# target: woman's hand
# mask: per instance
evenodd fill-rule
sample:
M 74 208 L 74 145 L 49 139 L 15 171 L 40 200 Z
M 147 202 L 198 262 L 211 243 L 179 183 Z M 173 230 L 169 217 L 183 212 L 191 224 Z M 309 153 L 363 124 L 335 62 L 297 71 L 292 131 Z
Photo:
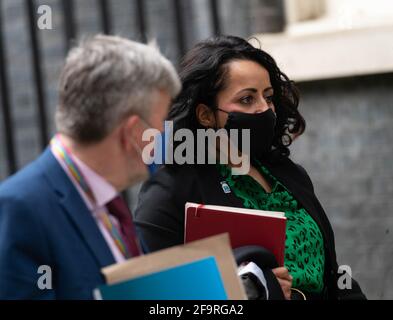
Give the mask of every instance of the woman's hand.
M 291 290 L 293 278 L 289 273 L 288 269 L 284 267 L 280 267 L 278 268 L 272 269 L 273 274 L 275 275 L 281 287 L 285 297 L 289 301 L 291 297 Z

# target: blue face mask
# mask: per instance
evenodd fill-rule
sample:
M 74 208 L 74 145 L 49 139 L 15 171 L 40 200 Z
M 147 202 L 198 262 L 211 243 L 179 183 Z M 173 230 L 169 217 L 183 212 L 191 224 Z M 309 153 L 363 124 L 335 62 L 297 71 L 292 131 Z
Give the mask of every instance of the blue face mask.
M 159 169 L 159 165 L 157 165 L 157 164 L 153 162 L 154 163 L 146 165 L 148 169 L 150 177 L 154 175 L 158 170 Z
M 154 175 L 165 162 L 165 149 L 166 151 L 165 144 L 165 134 L 166 133 L 162 132 L 155 137 L 154 155 L 152 163 L 148 164 L 146 164 L 146 166 L 149 172 L 150 177 Z
M 154 175 L 165 162 L 167 149 L 166 147 L 167 143 L 166 138 L 165 131 L 161 132 L 155 136 L 154 154 L 152 163 L 148 164 L 145 163 L 146 166 L 148 170 L 150 177 Z M 150 126 L 147 122 L 143 120 L 143 122 L 145 122 L 147 127 L 149 128 Z M 142 156 L 142 150 L 138 147 L 139 151 Z
M 165 161 L 165 157 L 164 156 L 160 157 L 158 156 L 154 156 L 153 162 L 150 164 L 146 164 L 146 166 L 149 172 L 150 177 L 154 175 L 159 169 L 164 162 Z M 159 159 L 162 158 L 164 159 Z

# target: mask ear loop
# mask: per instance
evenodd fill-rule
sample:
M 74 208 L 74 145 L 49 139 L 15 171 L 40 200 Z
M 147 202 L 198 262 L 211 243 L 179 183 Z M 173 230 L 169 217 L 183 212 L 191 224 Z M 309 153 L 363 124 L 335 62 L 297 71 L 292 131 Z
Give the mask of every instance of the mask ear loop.
M 217 107 L 214 107 L 216 108 L 212 110 L 213 112 L 213 113 L 215 120 L 215 125 L 212 127 L 206 128 L 208 129 L 212 129 L 216 131 L 218 131 L 219 130 L 218 125 L 218 123 L 216 113 L 217 110 L 221 110 Z M 211 154 L 215 157 L 217 157 L 217 154 L 215 153 L 211 153 L 211 151 L 210 147 L 207 147 L 209 155 Z
M 238 143 L 235 144 L 231 139 L 229 135 L 231 134 L 228 132 L 227 131 L 228 137 L 227 135 L 227 140 L 230 150 L 235 150 L 239 151 L 238 144 Z M 227 114 L 230 114 L 230 112 L 223 110 L 217 107 L 216 110 L 223 112 Z M 228 153 L 227 156 L 229 161 L 231 158 L 232 152 L 236 152 L 234 151 L 230 151 L 228 156 Z M 238 135 L 237 138 L 238 140 L 242 138 Z M 243 156 L 249 157 L 248 156 L 243 154 Z
M 230 138 L 229 136 L 229 132 L 227 132 L 227 136 L 225 136 L 226 142 L 229 148 L 226 153 L 224 152 L 224 158 L 225 156 L 228 161 L 229 164 L 231 158 L 230 154 L 231 154 L 230 150 L 238 149 L 237 146 L 235 146 L 233 142 Z M 216 114 L 215 112 L 214 114 L 216 126 L 216 131 L 219 130 L 218 125 Z M 230 112 L 223 110 L 218 107 L 216 107 L 216 111 L 219 111 L 229 114 Z M 220 151 L 221 154 L 223 151 L 221 150 Z
M 142 157 L 142 151 L 138 144 L 137 144 L 133 138 L 129 139 L 131 140 L 131 144 L 133 145 L 134 149 L 136 149 L 139 155 Z
M 143 151 L 137 143 L 132 137 L 130 137 L 131 143 L 138 153 L 142 159 L 143 162 L 145 162 L 143 158 Z M 141 117 L 138 118 L 144 123 L 144 124 L 147 128 L 151 128 L 151 127 L 146 120 L 145 120 Z
M 216 112 L 214 112 L 215 124 L 214 130 L 217 131 L 218 131 L 218 123 L 217 119 Z M 218 108 L 217 110 L 219 110 Z
M 215 124 L 215 128 L 216 126 L 215 130 L 217 131 L 219 129 L 218 127 L 218 123 L 217 119 L 216 112 L 214 112 Z M 218 107 L 216 107 L 216 111 L 220 111 L 225 113 L 228 114 L 229 114 L 229 112 L 221 109 Z

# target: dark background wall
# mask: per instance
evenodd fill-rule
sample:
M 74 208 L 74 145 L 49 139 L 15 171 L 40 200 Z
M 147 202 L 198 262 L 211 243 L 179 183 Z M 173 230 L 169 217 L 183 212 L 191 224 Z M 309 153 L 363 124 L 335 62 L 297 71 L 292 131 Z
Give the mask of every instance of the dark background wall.
M 336 239 L 336 247 L 339 264 L 351 266 L 355 278 L 359 281 L 369 298 L 378 299 L 393 299 L 393 276 L 391 272 L 393 265 L 393 129 L 393 74 L 359 77 L 321 81 L 298 84 L 302 95 L 300 109 L 307 122 L 306 133 L 292 144 L 292 157 L 307 169 L 313 181 L 316 192 L 334 228 Z
M 30 51 L 31 47 L 25 0 L 0 0 L 2 12 L 6 62 L 3 67 L 8 75 L 8 80 L 11 116 L 14 132 L 16 163 L 17 168 L 21 168 L 35 158 L 41 151 L 37 111 L 37 105 Z M 281 0 L 217 0 L 222 33 L 246 37 L 257 32 L 276 31 L 282 27 L 283 14 Z M 53 133 L 55 129 L 53 119 L 57 96 L 57 82 L 67 48 L 64 39 L 64 22 L 61 0 L 35 0 L 36 5 L 50 5 L 53 15 L 53 30 L 39 30 L 38 37 L 41 48 L 43 79 L 49 134 Z M 181 56 L 179 48 L 174 12 L 174 0 L 144 0 L 146 15 L 147 38 L 156 40 L 164 54 L 177 65 Z M 188 0 L 179 2 L 183 9 L 183 25 L 182 32 L 185 38 L 185 50 L 189 49 L 195 42 L 213 35 L 210 0 Z M 108 0 L 109 13 L 112 18 L 112 33 L 135 40 L 141 40 L 136 21 L 136 0 Z M 72 41 L 71 45 L 82 39 L 102 31 L 99 11 L 98 0 L 74 0 L 76 40 Z M 0 113 L 0 180 L 8 176 L 7 157 L 4 132 L 3 113 Z

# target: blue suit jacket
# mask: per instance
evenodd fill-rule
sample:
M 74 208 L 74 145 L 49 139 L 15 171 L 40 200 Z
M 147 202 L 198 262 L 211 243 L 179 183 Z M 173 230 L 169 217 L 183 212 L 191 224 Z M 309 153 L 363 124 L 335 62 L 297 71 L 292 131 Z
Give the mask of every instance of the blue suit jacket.
M 93 299 L 93 290 L 105 281 L 99 269 L 116 262 L 95 221 L 80 195 L 66 174 L 48 148 L 39 158 L 12 177 L 0 184 L 0 299 Z M 43 274 L 37 272 L 41 265 L 49 266 L 52 271 L 52 289 L 41 290 L 36 283 Z

